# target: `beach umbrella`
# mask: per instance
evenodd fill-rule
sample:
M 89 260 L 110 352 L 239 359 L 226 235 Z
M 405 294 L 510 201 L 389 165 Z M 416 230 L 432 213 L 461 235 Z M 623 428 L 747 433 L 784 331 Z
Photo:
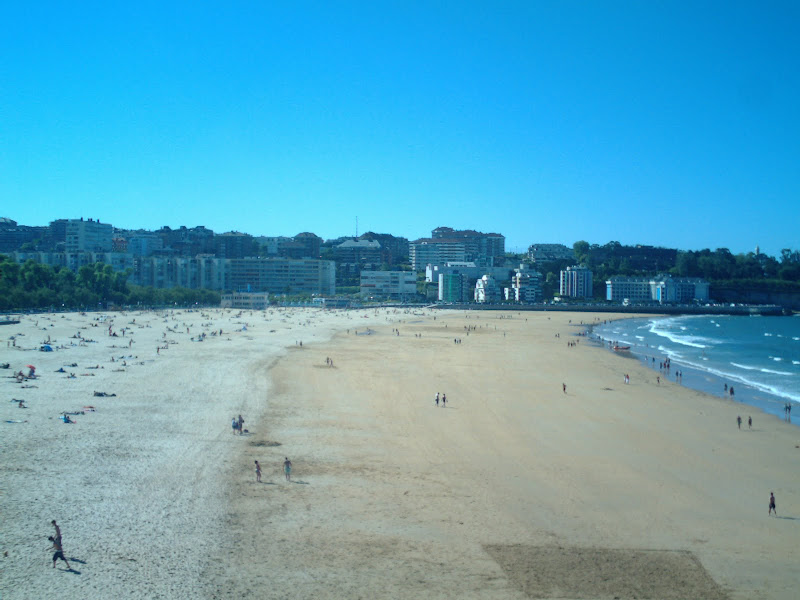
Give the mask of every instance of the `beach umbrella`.
M 25 366 L 28 368 L 35 369 L 35 366 L 33 365 L 29 365 L 31 364 Z

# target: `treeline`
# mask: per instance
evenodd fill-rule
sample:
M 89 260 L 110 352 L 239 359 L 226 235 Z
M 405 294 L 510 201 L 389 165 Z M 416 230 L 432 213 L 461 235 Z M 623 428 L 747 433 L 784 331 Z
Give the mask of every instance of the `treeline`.
M 77 274 L 65 267 L 53 267 L 30 260 L 21 265 L 0 253 L 0 310 L 14 310 L 54 308 L 62 309 L 88 309 L 113 305 L 122 306 L 157 306 L 174 305 L 185 306 L 197 304 L 206 305 L 219 305 L 220 294 L 210 290 L 194 290 L 182 288 L 160 289 L 136 286 L 127 283 L 129 272 L 114 272 L 110 265 L 99 263 L 80 267 Z
M 705 279 L 718 287 L 780 292 L 800 292 L 800 250 L 783 249 L 779 258 L 761 254 L 750 253 L 733 255 L 726 247 L 714 250 L 684 251 L 671 249 L 625 246 L 613 241 L 603 245 L 591 245 L 583 240 L 573 244 L 575 259 L 556 260 L 538 266 L 544 275 L 543 290 L 545 297 L 558 292 L 560 271 L 576 264 L 582 264 L 593 272 L 593 295 L 598 299 L 604 299 L 606 291 L 605 282 L 612 276 L 648 277 L 663 273 L 679 277 L 697 277 Z

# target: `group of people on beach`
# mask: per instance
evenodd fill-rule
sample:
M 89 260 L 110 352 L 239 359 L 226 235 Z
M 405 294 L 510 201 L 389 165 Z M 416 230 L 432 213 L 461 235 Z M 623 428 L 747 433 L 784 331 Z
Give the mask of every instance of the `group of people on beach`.
M 288 457 L 285 457 L 283 468 L 286 481 L 291 481 L 291 474 L 292 464 Z M 261 483 L 262 470 L 261 466 L 258 460 L 253 461 L 255 464 L 256 482 Z
M 241 414 L 239 414 L 238 417 L 234 417 L 232 420 L 232 432 L 235 436 L 237 434 L 242 435 L 245 430 L 243 429 L 244 420 Z
M 440 401 L 441 401 L 441 405 L 444 409 L 446 406 L 446 400 L 447 402 L 446 394 L 442 394 L 440 399 L 440 394 L 441 393 L 437 392 L 435 398 L 435 403 L 437 407 L 440 405 Z

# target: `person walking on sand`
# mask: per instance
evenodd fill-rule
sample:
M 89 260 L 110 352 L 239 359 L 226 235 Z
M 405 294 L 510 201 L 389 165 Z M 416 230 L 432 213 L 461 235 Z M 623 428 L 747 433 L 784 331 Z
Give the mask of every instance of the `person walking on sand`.
M 285 457 L 284 466 L 284 471 L 286 480 L 289 481 L 291 480 L 291 472 L 292 464 L 288 457 Z
M 261 475 L 262 473 L 260 465 L 258 461 L 256 459 L 255 464 L 256 480 L 257 482 L 261 482 Z
M 438 408 L 439 404 L 440 396 L 438 391 L 435 398 L 435 403 Z
M 739 429 L 741 429 L 742 420 L 741 416 L 737 416 L 737 424 Z
M 562 383 L 562 390 L 565 395 L 566 393 L 566 384 L 564 383 Z
M 748 428 L 751 429 L 752 429 L 752 418 L 750 415 L 748 418 Z
M 772 514 L 774 512 L 775 516 L 777 516 L 776 507 L 776 502 L 773 491 L 770 493 L 769 506 L 768 515 Z
M 241 415 L 242 414 L 239 414 L 237 423 L 238 425 L 239 434 L 242 435 L 244 430 L 243 428 L 244 420 Z
M 53 568 L 55 568 L 57 560 L 59 559 L 63 560 L 66 564 L 68 570 L 72 570 L 67 560 L 64 555 L 62 545 L 61 536 L 49 536 L 48 540 L 52 542 L 51 549 L 55 550 L 52 560 L 53 560 Z
M 443 394 L 442 397 L 442 406 L 443 408 L 446 407 L 446 394 Z

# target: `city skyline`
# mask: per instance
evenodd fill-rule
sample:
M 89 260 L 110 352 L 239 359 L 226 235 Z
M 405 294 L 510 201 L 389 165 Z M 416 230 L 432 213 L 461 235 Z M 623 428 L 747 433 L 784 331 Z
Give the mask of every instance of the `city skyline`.
M 737 254 L 760 250 L 772 256 L 798 246 L 799 76 L 792 57 L 800 54 L 800 12 L 795 4 L 730 2 L 656 4 L 511 2 L 498 6 L 445 2 L 432 7 L 425 4 L 261 6 L 235 2 L 224 9 L 177 4 L 10 6 L 6 19 L 15 24 L 0 41 L 4 93 L 0 98 L 0 195 L 4 216 L 26 225 L 44 225 L 57 218 L 93 218 L 126 229 L 196 226 L 272 237 L 310 231 L 325 239 L 354 235 L 370 231 L 418 239 L 441 225 L 503 234 L 508 251 L 524 252 L 532 243 L 618 242 L 695 250 L 724 247 Z

